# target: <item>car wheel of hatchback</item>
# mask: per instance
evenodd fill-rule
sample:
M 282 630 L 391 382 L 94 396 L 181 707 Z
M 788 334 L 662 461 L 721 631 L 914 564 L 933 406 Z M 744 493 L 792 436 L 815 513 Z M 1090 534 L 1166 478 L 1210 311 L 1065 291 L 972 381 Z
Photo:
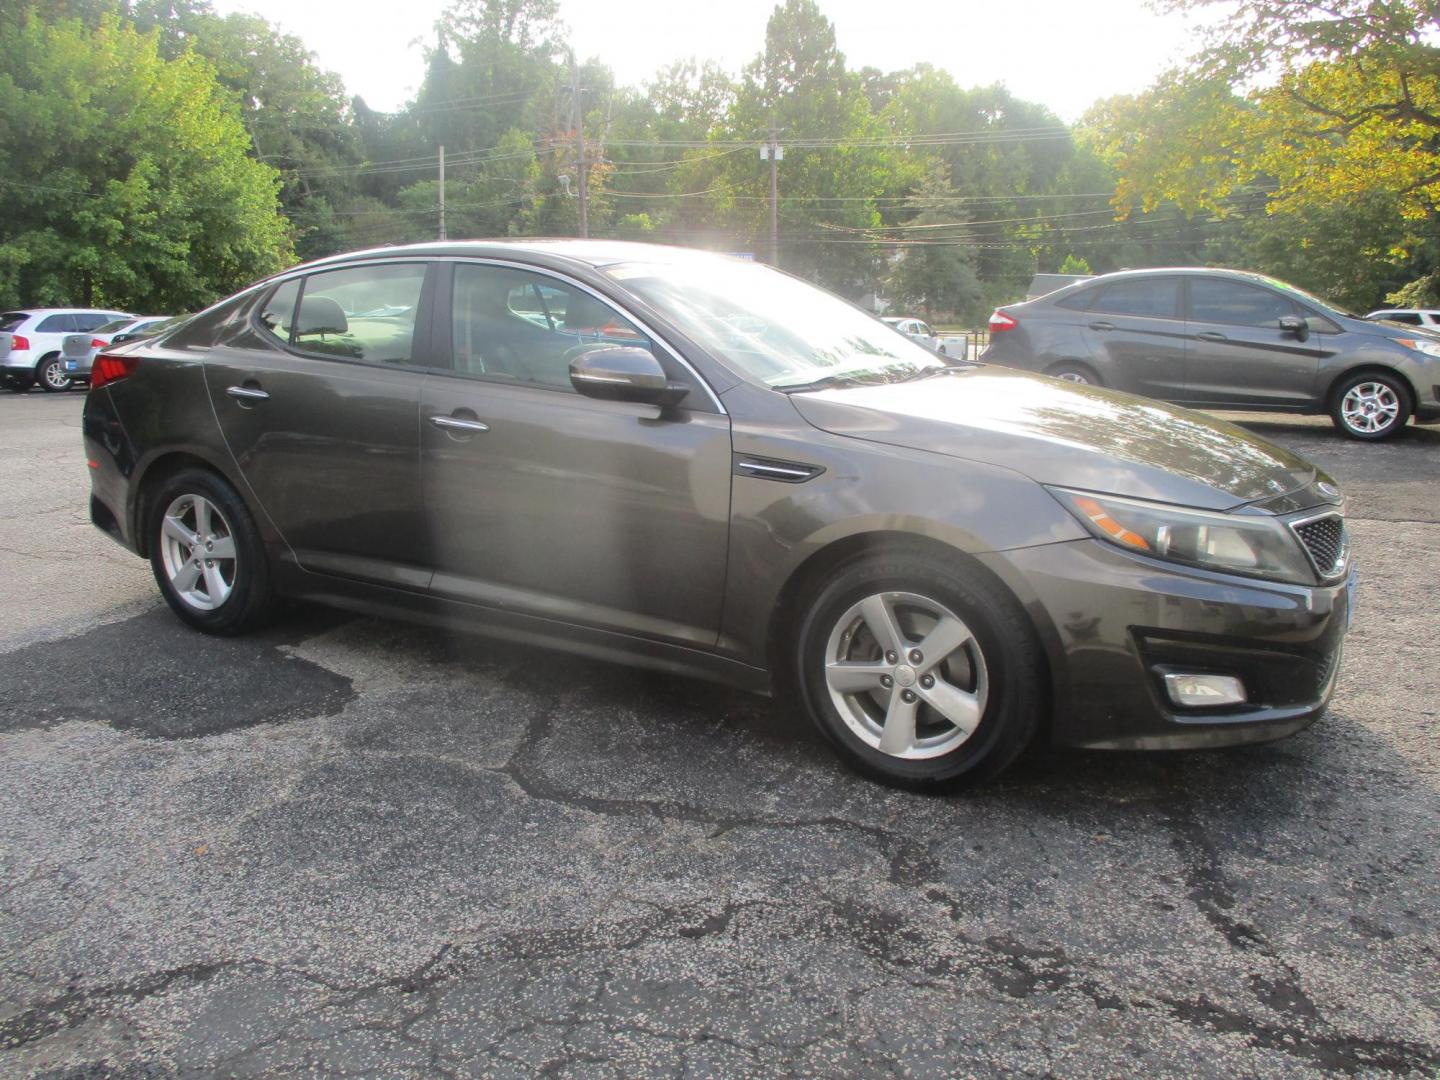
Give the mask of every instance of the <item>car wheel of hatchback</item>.
M 999 772 L 1022 751 L 1036 731 L 1046 683 L 1040 652 L 1024 614 L 1003 589 L 985 579 L 966 577 L 944 562 L 921 555 L 899 554 L 849 563 L 819 591 L 802 622 L 798 642 L 798 685 L 811 718 L 847 761 L 860 772 L 893 785 L 918 789 L 942 789 L 983 781 Z
M 1397 377 L 1381 373 L 1364 372 L 1343 380 L 1335 388 L 1331 413 L 1333 421 L 1342 432 L 1356 439 L 1375 441 L 1387 438 L 1403 428 L 1410 415 L 1409 390 Z
M 272 610 L 269 568 L 262 541 L 246 507 L 232 487 L 217 475 L 200 469 L 186 469 L 167 480 L 148 502 L 151 509 L 147 538 L 153 573 L 169 606 L 185 623 L 205 632 L 220 635 L 237 634 L 262 625 Z
M 1064 381 L 1085 385 L 1101 385 L 1100 379 L 1090 369 L 1078 364 L 1059 364 L 1048 370 L 1046 374 Z
M 40 386 L 47 392 L 62 392 L 68 390 L 72 384 L 71 378 L 65 374 L 59 356 L 51 356 L 42 360 L 37 368 L 36 377 Z

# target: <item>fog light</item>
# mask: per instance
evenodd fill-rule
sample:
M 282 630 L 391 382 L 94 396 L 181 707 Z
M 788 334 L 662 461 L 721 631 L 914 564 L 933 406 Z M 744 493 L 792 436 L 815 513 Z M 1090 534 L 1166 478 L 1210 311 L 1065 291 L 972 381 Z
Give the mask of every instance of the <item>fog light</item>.
M 1188 707 L 1210 707 L 1237 704 L 1243 704 L 1246 700 L 1245 687 L 1240 679 L 1230 676 L 1203 674 L 1166 674 L 1164 678 L 1168 695 L 1175 704 Z

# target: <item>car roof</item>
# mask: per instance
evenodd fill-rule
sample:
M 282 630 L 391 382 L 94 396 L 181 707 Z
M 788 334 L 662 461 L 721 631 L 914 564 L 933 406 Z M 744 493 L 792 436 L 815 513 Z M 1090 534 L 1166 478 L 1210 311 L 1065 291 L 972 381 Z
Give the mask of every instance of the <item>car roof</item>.
M 47 316 L 53 314 L 85 314 L 96 313 L 113 314 L 119 316 L 125 316 L 129 314 L 119 309 L 109 308 L 77 308 L 66 307 L 62 308 L 17 308 L 6 310 L 0 314 L 11 315 L 24 314 L 28 316 Z
M 390 245 L 337 254 L 291 268 L 287 273 L 303 269 L 307 270 L 362 259 L 423 256 L 484 257 L 505 257 L 519 254 L 548 256 L 599 268 L 626 262 L 655 262 L 670 263 L 731 258 L 725 253 L 676 246 L 627 241 L 574 239 L 570 238 L 497 238 L 459 241 L 436 241 L 405 245 Z

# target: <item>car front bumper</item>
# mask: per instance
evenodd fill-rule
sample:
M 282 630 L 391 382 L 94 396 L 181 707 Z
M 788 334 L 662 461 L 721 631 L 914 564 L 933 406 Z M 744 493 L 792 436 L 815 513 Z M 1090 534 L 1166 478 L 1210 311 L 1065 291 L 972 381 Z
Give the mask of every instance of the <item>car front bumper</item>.
M 1335 684 L 1356 581 L 1353 564 L 1346 579 L 1333 585 L 1308 587 L 1216 574 L 1129 555 L 1097 540 L 1087 539 L 995 554 L 985 560 L 1025 598 L 1052 656 L 1054 710 L 1052 740 L 1056 745 L 1102 749 L 1178 749 L 1228 746 L 1277 739 L 1305 728 L 1323 713 Z M 1174 705 L 1165 690 L 1165 673 L 1228 675 L 1242 680 L 1247 694 L 1244 704 L 1213 708 L 1187 708 Z

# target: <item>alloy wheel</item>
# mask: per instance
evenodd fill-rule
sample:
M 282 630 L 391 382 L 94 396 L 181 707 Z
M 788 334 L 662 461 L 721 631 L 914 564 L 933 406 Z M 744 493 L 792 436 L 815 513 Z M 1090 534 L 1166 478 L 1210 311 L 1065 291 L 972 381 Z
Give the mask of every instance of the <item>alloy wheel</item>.
M 1400 413 L 1401 403 L 1394 389 L 1384 383 L 1376 381 L 1365 381 L 1356 384 L 1345 393 L 1341 403 L 1341 414 L 1346 426 L 1361 434 L 1372 435 L 1387 429 L 1395 423 Z
M 53 359 L 44 363 L 40 374 L 46 389 L 53 391 L 65 391 L 71 386 L 72 380 L 64 371 L 58 359 Z
M 834 624 L 825 648 L 825 678 L 831 701 L 852 733 L 872 748 L 893 757 L 915 760 L 948 754 L 970 738 L 984 716 L 990 680 L 981 648 L 970 628 L 944 604 L 914 592 L 884 592 L 871 595 L 850 606 Z
M 189 607 L 199 611 L 213 611 L 225 603 L 234 589 L 238 567 L 234 535 L 229 523 L 215 504 L 200 495 L 185 494 L 173 499 L 163 516 L 161 530 L 162 560 L 167 579 L 176 596 Z

